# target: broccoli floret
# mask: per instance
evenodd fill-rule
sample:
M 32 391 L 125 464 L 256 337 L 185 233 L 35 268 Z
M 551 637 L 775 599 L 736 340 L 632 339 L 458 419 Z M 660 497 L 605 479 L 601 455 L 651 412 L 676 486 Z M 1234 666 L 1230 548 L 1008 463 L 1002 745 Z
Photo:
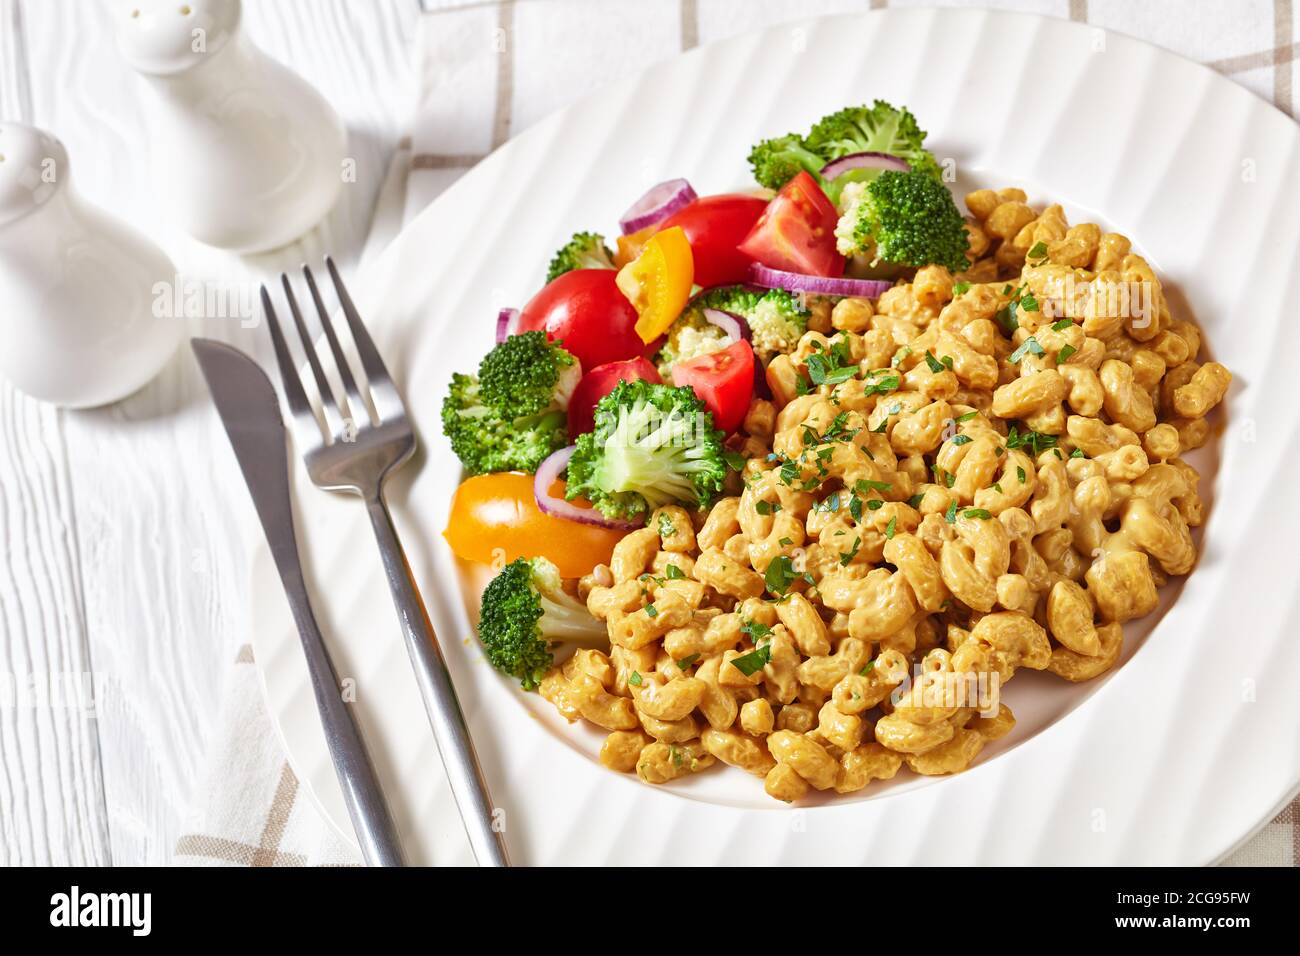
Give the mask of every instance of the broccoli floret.
M 820 182 L 820 171 L 826 160 L 806 147 L 802 138 L 795 133 L 764 141 L 753 147 L 749 156 L 755 179 L 759 184 L 777 191 L 802 170 L 806 170 Z
M 912 169 L 940 179 L 941 171 L 933 155 L 923 148 L 926 132 L 920 129 L 914 117 L 906 108 L 898 109 L 878 99 L 872 106 L 848 107 L 826 116 L 817 122 L 806 137 L 792 134 L 761 142 L 752 149 L 749 160 L 759 184 L 778 190 L 803 168 L 815 178 L 832 201 L 836 201 L 845 184 L 854 181 L 869 181 L 879 175 L 879 170 L 852 170 L 829 182 L 821 178 L 820 171 L 830 161 L 858 152 L 882 152 L 896 156 L 909 163 Z
M 481 362 L 478 373 L 481 397 L 485 404 L 518 417 L 533 415 L 549 408 L 566 408 L 573 391 L 581 377 L 581 369 L 573 355 L 558 345 L 549 343 L 543 331 L 531 331 L 508 337 L 485 356 Z
M 877 99 L 872 106 L 848 107 L 822 118 L 812 129 L 805 141 L 807 148 L 829 161 L 854 153 L 865 152 L 884 152 L 898 157 L 909 163 L 913 171 L 923 173 L 936 179 L 941 179 L 941 171 L 933 155 L 922 147 L 927 133 L 919 127 L 914 116 L 906 108 L 898 109 L 883 101 Z
M 881 262 L 899 266 L 916 267 L 932 264 L 944 265 L 955 272 L 967 269 L 968 236 L 963 218 L 946 186 L 920 170 L 907 173 L 887 171 L 868 183 L 849 183 L 844 189 L 845 212 L 836 227 L 837 247 L 845 256 L 862 256 L 875 265 Z
M 548 283 L 563 274 L 577 269 L 594 268 L 615 269 L 612 252 L 605 244 L 604 236 L 593 232 L 579 232 L 574 234 L 571 240 L 558 250 L 549 264 L 547 275 Z
M 621 382 L 596 405 L 594 431 L 581 435 L 568 466 L 566 498 L 585 497 L 607 517 L 630 520 L 644 519 L 652 509 L 675 502 L 706 508 L 721 490 L 726 471 L 722 445 L 722 433 L 714 428 L 712 416 L 690 387 L 675 387 L 638 380 Z
M 672 366 L 679 361 L 684 361 L 722 349 L 729 343 L 726 334 L 721 328 L 708 322 L 697 308 L 688 308 L 671 326 L 664 343 L 656 356 L 658 371 L 663 378 L 670 379 Z
M 772 289 L 758 299 L 752 311 L 746 316 L 751 332 L 751 343 L 757 355 L 765 362 L 777 354 L 792 352 L 807 329 L 810 313 L 799 296 L 780 289 Z
M 478 634 L 490 663 L 501 672 L 519 678 L 524 690 L 534 690 L 554 661 L 553 642 L 568 641 L 587 647 L 609 646 L 606 626 L 592 616 L 584 606 L 563 590 L 561 577 L 555 565 L 544 557 L 520 558 L 508 564 L 486 588 L 482 597 Z
M 453 450 L 470 475 L 515 470 L 533 472 L 547 456 L 565 446 L 568 440 L 565 411 L 558 409 L 520 418 L 503 415 L 482 403 L 478 378 L 458 373 L 453 376 L 450 391 L 442 406 L 443 432 L 450 440 Z
M 715 351 L 727 345 L 725 334 L 702 317 L 704 309 L 716 309 L 740 317 L 751 329 L 751 344 L 760 358 L 766 361 L 779 352 L 791 352 L 806 329 L 810 313 L 799 296 L 779 289 L 764 290 L 746 286 L 736 285 L 713 288 L 698 295 L 670 328 L 667 340 L 656 357 L 661 374 L 667 377 L 674 362 Z
M 713 287 L 699 294 L 691 302 L 692 307 L 701 311 L 705 309 L 714 309 L 733 314 L 747 317 L 755 308 L 760 300 L 765 294 L 765 290 L 749 286 L 739 285 Z
M 546 457 L 568 443 L 565 408 L 582 371 L 575 358 L 563 348 L 547 342 L 543 332 L 535 331 L 507 338 L 483 358 L 477 376 L 455 374 L 442 408 L 443 431 L 468 473 L 477 474 L 510 470 L 534 471 Z

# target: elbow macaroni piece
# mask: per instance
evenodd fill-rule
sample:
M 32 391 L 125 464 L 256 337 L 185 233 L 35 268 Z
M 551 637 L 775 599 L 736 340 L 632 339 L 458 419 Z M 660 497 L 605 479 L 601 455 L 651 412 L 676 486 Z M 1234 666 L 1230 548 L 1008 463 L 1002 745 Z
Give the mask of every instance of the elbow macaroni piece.
M 1221 363 L 1200 360 L 1201 334 L 1191 322 L 1173 318 L 1158 279 L 1127 238 L 1088 224 L 1070 226 L 1059 205 L 1037 210 L 1020 189 L 978 190 L 966 197 L 972 265 L 962 274 L 927 265 L 873 301 L 861 298 L 818 301 L 810 331 L 765 370 L 773 398 L 754 400 L 732 445 L 748 461 L 708 513 L 666 505 L 618 543 L 610 560 L 579 581 L 577 592 L 609 631 L 610 653 L 582 649 L 545 675 L 538 690 L 569 722 L 584 719 L 608 731 L 599 758 L 608 768 L 660 785 L 721 763 L 760 776 L 770 797 L 794 803 L 813 790 L 854 793 L 901 770 L 930 776 L 960 772 L 1016 724 L 1000 688 L 1024 667 L 1075 683 L 1112 670 L 1122 656 L 1122 623 L 1151 612 L 1167 579 L 1189 573 L 1198 557 L 1190 531 L 1205 520 L 1196 471 L 1181 456 L 1209 440 L 1208 416 L 1229 394 L 1233 376 Z M 815 384 L 811 369 L 851 369 Z

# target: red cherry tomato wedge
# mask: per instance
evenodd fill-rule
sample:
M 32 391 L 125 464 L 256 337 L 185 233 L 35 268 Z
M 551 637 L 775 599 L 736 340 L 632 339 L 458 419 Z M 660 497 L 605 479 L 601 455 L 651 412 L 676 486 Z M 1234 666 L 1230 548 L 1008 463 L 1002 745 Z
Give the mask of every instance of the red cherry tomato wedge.
M 748 342 L 738 341 L 724 349 L 675 363 L 672 368 L 673 383 L 678 386 L 690 386 L 712 414 L 715 427 L 729 434 L 740 426 L 749 408 L 754 386 L 754 353 Z
M 741 252 L 769 267 L 808 275 L 841 276 L 844 270 L 844 257 L 837 251 L 834 232 L 839 218 L 835 207 L 808 173 L 802 171 L 783 187 L 739 246 Z
M 646 358 L 638 356 L 637 358 L 601 365 L 586 373 L 575 388 L 568 407 L 568 430 L 571 442 L 580 434 L 594 430 L 594 410 L 599 401 L 611 392 L 620 381 L 643 380 L 654 383 L 661 383 L 661 378 L 654 366 Z
M 699 198 L 663 221 L 657 228 L 666 229 L 677 226 L 683 229 L 691 247 L 694 259 L 694 282 L 703 288 L 746 281 L 748 268 L 753 259 L 738 248 L 767 207 L 767 201 L 756 196 L 740 194 L 722 194 Z
M 579 577 L 591 571 L 597 564 L 609 562 L 613 548 L 625 533 L 546 515 L 539 510 L 535 501 L 532 475 L 510 472 L 471 477 L 461 484 L 453 497 L 449 522 L 443 534 L 455 554 L 464 560 L 499 565 L 521 557 L 546 557 L 555 563 L 563 577 Z M 564 483 L 557 480 L 549 490 L 552 495 L 564 497 Z
M 615 361 L 632 358 L 643 354 L 647 347 L 635 330 L 638 312 L 616 285 L 616 271 L 611 269 L 578 269 L 564 274 L 549 283 L 526 304 L 520 315 L 518 332 L 543 330 L 550 341 L 560 341 L 566 349 L 577 357 L 584 370 Z

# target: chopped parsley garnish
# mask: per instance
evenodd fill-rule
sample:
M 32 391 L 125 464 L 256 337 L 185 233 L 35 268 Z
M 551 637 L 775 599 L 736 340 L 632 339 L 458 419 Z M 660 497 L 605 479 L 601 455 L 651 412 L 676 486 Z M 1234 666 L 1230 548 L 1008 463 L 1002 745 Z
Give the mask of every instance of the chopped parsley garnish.
M 954 296 L 959 296 L 968 291 L 971 287 L 971 282 L 963 280 L 954 284 L 952 292 Z
M 1034 458 L 1047 449 L 1055 449 L 1057 442 L 1056 436 L 1046 434 L 1031 430 L 1018 432 L 1016 426 L 1012 425 L 1007 436 L 1007 448 L 1030 447 Z
M 859 370 L 857 365 L 852 362 L 847 342 L 841 341 L 833 344 L 826 351 L 818 351 L 808 357 L 805 363 L 812 385 L 819 386 L 825 384 L 839 384 L 855 377 Z
M 685 575 L 677 565 L 673 564 L 669 564 L 666 568 L 666 577 L 671 580 L 677 580 L 684 579 Z
M 648 617 L 653 618 L 658 617 L 658 611 L 652 602 L 651 604 L 646 604 L 645 610 Z
M 660 514 L 658 521 L 658 532 L 661 537 L 670 537 L 676 534 L 676 530 L 674 525 L 669 516 L 665 514 Z
M 842 566 L 847 566 L 856 556 L 859 550 L 861 542 L 861 538 L 856 536 L 849 552 L 841 552 L 839 560 Z
M 814 510 L 824 513 L 829 513 L 838 511 L 840 507 L 840 496 L 838 491 L 814 505 Z
M 890 373 L 865 383 L 863 391 L 864 396 L 887 393 L 898 389 L 900 384 L 899 375 Z M 879 373 L 872 371 L 871 376 Z
M 748 678 L 761 670 L 770 661 L 771 647 L 770 643 L 757 648 L 749 653 L 732 659 L 730 663 Z
M 699 652 L 688 656 L 675 662 L 678 668 L 683 670 L 698 661 L 700 657 Z
M 1072 346 L 1067 343 L 1059 351 L 1056 358 L 1056 363 L 1058 366 L 1068 360 L 1077 350 Z
M 955 523 L 958 504 L 956 500 L 953 500 L 946 511 L 944 516 L 947 523 L 951 524 Z
M 728 449 L 724 449 L 723 454 L 724 461 L 728 468 L 735 471 L 742 471 L 745 465 L 745 458 L 736 451 Z
M 991 514 L 988 510 L 980 508 L 972 508 L 964 511 L 963 514 L 965 518 L 986 520 L 992 518 Z
M 908 500 L 908 505 L 915 509 L 919 507 L 925 497 L 923 492 L 912 495 Z
M 967 422 L 977 417 L 979 413 L 978 410 L 974 410 L 957 417 L 954 421 L 959 424 Z
M 1063 318 L 1052 324 L 1050 327 L 1053 331 L 1063 331 L 1069 328 L 1074 324 L 1072 319 L 1068 318 Z
M 885 529 L 885 536 L 887 540 L 892 538 L 895 534 L 897 523 L 897 516 L 895 515 L 888 522 Z
M 952 442 L 954 446 L 960 446 L 972 442 L 973 440 L 969 435 L 963 434 L 958 434 L 953 437 Z
M 1076 447 L 1070 454 L 1070 458 L 1086 458 L 1085 454 L 1081 448 Z
M 1026 353 L 1037 355 L 1042 355 L 1045 351 L 1033 336 L 1030 336 L 1017 348 L 1008 356 L 1008 361 L 1013 364 L 1019 363 Z
M 932 372 L 937 374 L 941 373 L 945 370 L 945 366 L 935 357 L 931 351 L 927 349 L 924 356 L 927 365 Z
M 1048 257 L 1048 249 L 1046 243 L 1042 241 L 1038 241 L 1028 250 L 1027 257 L 1028 260 L 1040 262 Z
M 767 590 L 776 596 L 783 596 L 794 581 L 802 576 L 793 569 L 793 562 L 790 556 L 784 555 L 778 555 L 767 567 L 764 578 Z
M 799 479 L 801 472 L 799 466 L 793 461 L 785 458 L 779 472 L 779 479 L 783 485 L 789 486 Z
M 1011 300 L 996 313 L 995 319 L 1008 335 L 1013 334 L 1019 327 L 1019 322 L 1017 314 L 1020 304 L 1020 297 L 1024 290 L 1023 286 L 1013 292 L 1011 285 L 1007 283 L 1002 290 L 1002 295 L 1011 295 Z
M 628 678 L 628 683 L 633 686 L 641 686 L 643 682 L 642 676 L 637 671 L 633 671 Z
M 1017 465 L 1017 475 L 1019 482 L 1023 484 L 1026 483 L 1026 473 L 1023 467 Z
M 866 479 L 858 479 L 855 483 L 855 490 L 860 494 L 864 495 L 869 491 L 873 490 L 880 491 L 889 491 L 892 487 L 892 483 Z

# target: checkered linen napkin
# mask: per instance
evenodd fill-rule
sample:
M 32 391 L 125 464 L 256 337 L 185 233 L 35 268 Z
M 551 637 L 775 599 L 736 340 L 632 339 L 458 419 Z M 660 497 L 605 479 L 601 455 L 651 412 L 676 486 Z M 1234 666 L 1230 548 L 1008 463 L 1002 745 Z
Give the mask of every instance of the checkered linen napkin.
M 991 3 L 933 0 L 515 0 L 423 0 L 416 41 L 421 47 L 418 105 L 410 136 L 398 146 L 377 208 L 362 263 L 382 250 L 407 222 L 479 160 L 518 131 L 595 89 L 698 44 L 800 17 L 892 6 L 978 6 L 1015 9 L 1070 19 L 1132 35 L 1208 64 L 1294 116 L 1297 84 L 1293 66 L 1300 53 L 1295 0 L 1154 0 L 1140 4 L 1118 0 L 1011 0 Z M 193 831 L 181 837 L 175 852 L 177 863 L 254 865 L 355 864 L 358 858 L 303 799 L 271 729 L 248 647 L 243 649 L 233 672 L 226 710 L 209 760 L 211 771 Z M 1300 802 L 1298 798 L 1225 862 L 1229 865 L 1300 865 Z

